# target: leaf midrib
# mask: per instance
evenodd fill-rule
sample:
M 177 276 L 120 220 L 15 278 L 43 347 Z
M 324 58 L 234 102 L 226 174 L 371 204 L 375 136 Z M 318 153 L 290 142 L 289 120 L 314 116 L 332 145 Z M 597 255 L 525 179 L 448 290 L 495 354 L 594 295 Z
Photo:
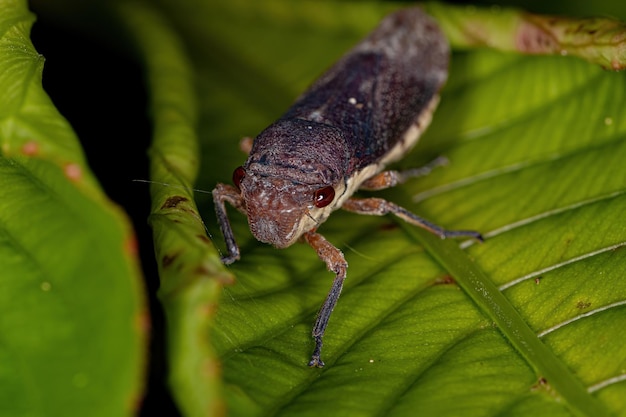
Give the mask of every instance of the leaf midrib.
M 493 320 L 515 348 L 537 372 L 539 377 L 544 377 L 553 389 L 563 398 L 574 413 L 579 416 L 606 416 L 610 415 L 605 405 L 590 395 L 582 383 L 556 355 L 535 334 L 508 299 L 496 288 L 494 284 L 484 273 L 458 246 L 434 237 L 421 230 L 406 230 L 415 237 L 454 277 L 467 294 L 471 297 L 485 314 Z

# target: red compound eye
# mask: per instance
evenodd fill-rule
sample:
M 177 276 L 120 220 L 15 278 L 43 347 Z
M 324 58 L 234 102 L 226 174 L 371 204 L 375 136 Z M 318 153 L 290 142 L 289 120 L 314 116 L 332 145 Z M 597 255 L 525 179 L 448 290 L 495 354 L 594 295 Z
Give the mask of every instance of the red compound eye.
M 314 205 L 319 208 L 327 207 L 333 200 L 335 195 L 335 189 L 331 186 L 327 186 L 317 190 L 314 195 Z
M 244 169 L 241 165 L 240 167 L 236 168 L 233 173 L 232 180 L 237 189 L 240 189 L 241 180 L 242 181 L 246 174 Z

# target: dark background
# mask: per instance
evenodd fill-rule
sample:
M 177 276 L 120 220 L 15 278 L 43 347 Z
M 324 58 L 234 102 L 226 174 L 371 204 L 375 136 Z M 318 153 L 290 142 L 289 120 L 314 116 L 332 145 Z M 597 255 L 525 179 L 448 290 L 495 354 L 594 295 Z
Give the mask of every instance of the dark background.
M 152 244 L 151 231 L 146 220 L 150 211 L 149 186 L 144 183 L 133 182 L 134 179 L 149 179 L 147 149 L 150 145 L 151 127 L 147 112 L 148 105 L 141 66 L 130 55 L 102 42 L 96 38 L 58 23 L 44 14 L 38 14 L 38 19 L 32 30 L 32 39 L 36 48 L 46 59 L 43 76 L 43 86 L 62 115 L 67 118 L 79 137 L 89 164 L 108 196 L 125 210 L 131 219 L 139 243 L 140 257 L 147 290 L 152 324 L 150 347 L 150 361 L 146 395 L 141 411 L 141 416 L 179 416 L 178 412 L 166 387 L 165 328 L 163 312 L 156 298 L 159 282 Z

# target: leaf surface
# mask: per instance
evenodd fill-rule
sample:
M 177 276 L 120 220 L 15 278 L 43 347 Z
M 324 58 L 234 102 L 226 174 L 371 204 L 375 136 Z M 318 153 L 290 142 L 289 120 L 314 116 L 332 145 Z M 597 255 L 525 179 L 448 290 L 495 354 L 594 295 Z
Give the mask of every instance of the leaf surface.
M 149 316 L 145 310 L 143 289 L 136 253 L 136 243 L 127 218 L 103 193 L 87 166 L 76 136 L 42 89 L 41 74 L 44 61 L 29 42 L 29 32 L 35 17 L 27 10 L 26 2 L 0 1 L 0 116 L 0 257 L 2 266 L 0 300 L 0 416 L 108 416 L 133 414 L 141 401 Z

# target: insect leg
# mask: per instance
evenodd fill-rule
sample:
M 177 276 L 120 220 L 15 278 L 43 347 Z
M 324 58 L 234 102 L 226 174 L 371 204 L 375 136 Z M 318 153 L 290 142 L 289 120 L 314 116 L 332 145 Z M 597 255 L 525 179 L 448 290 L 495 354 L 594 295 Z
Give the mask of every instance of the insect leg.
M 362 183 L 360 189 L 368 190 L 372 191 L 390 188 L 403 183 L 409 179 L 428 175 L 435 168 L 446 165 L 448 162 L 447 158 L 443 157 L 439 157 L 426 165 L 419 168 L 410 169 L 403 171 L 397 171 L 393 170 L 381 172 Z
M 475 231 L 463 230 L 447 230 L 418 216 L 398 205 L 379 198 L 363 198 L 365 199 L 350 198 L 343 204 L 342 209 L 360 214 L 381 216 L 391 213 L 395 215 L 409 223 L 425 229 L 442 238 L 457 237 L 470 237 L 482 242 L 483 240 L 481 234 Z
M 240 258 L 240 251 L 235 239 L 226 211 L 225 202 L 229 203 L 234 207 L 245 214 L 244 203 L 239 191 L 233 186 L 218 183 L 216 187 L 212 192 L 217 219 L 226 244 L 227 254 L 221 259 L 223 263 L 229 265 Z
M 328 321 L 340 295 L 346 275 L 347 267 L 347 263 L 342 252 L 331 244 L 321 235 L 313 231 L 310 231 L 303 234 L 304 239 L 317 253 L 319 258 L 326 263 L 328 269 L 336 274 L 331 289 L 318 313 L 315 323 L 312 330 L 312 335 L 315 341 L 315 347 L 310 361 L 308 365 L 312 367 L 323 367 L 324 363 L 321 358 L 322 340 Z

